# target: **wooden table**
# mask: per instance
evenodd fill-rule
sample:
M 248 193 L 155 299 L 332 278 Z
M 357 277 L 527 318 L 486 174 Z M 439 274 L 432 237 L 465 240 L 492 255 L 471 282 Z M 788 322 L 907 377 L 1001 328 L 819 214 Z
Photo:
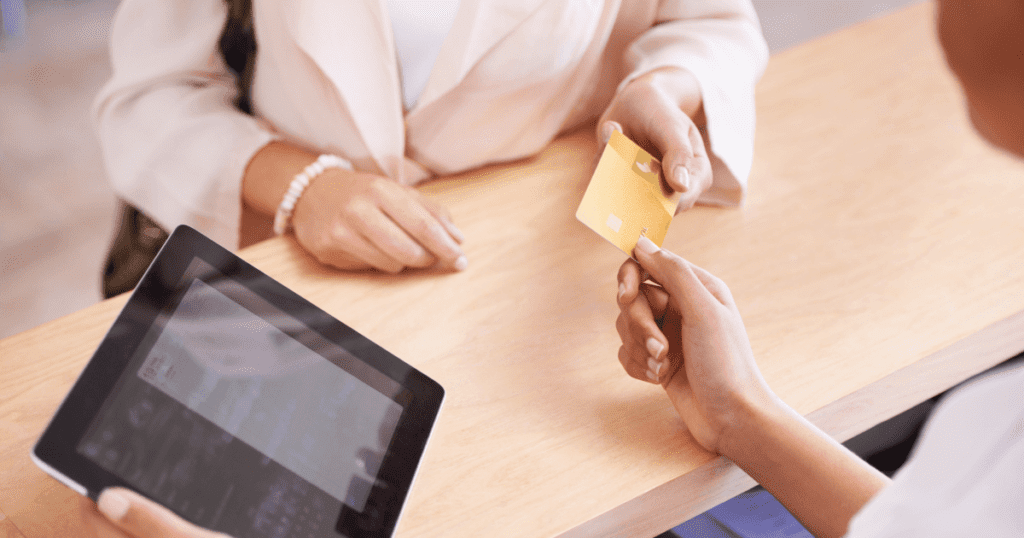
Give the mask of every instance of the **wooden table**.
M 723 278 L 732 287 L 765 377 L 782 398 L 842 441 L 1024 349 L 1024 166 L 984 145 L 969 129 L 958 90 L 944 65 L 934 37 L 932 6 L 922 4 L 774 56 L 758 89 L 758 136 L 749 197 L 743 210 L 698 208 L 677 217 L 666 245 Z M 242 251 L 244 258 L 439 381 L 449 393 L 399 529 L 398 536 L 653 536 L 750 486 L 753 482 L 730 463 L 698 448 L 658 388 L 626 377 L 617 361 L 615 274 L 624 256 L 573 219 L 597 152 L 590 133 L 560 139 L 536 159 L 475 172 L 426 186 L 423 191 L 449 206 L 465 235 L 470 268 L 459 274 L 346 274 L 315 265 L 290 239 L 273 239 Z M 123 304 L 122 296 L 0 342 L 0 529 L 16 536 L 104 535 L 109 532 L 88 501 L 44 475 L 28 459 L 31 446 Z

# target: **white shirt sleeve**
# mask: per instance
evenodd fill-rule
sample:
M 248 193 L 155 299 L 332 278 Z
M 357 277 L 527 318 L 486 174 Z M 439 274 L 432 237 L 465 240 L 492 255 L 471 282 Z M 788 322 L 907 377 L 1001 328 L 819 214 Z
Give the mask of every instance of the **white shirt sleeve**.
M 233 77 L 216 48 L 227 17 L 227 6 L 223 0 L 122 0 L 111 33 L 112 78 L 101 91 L 94 106 L 94 116 L 109 177 L 117 194 L 138 207 L 169 231 L 179 224 L 189 224 L 231 250 L 238 247 L 241 210 L 241 181 L 246 167 L 253 154 L 276 137 L 256 120 L 233 107 L 236 91 Z
M 754 89 L 767 63 L 768 51 L 755 11 L 748 0 L 685 1 L 681 0 L 661 0 L 655 25 L 635 41 L 627 51 L 627 64 L 631 72 L 623 81 L 620 88 L 642 74 L 664 67 L 681 67 L 693 73 L 700 84 L 707 125 L 706 142 L 710 145 L 713 185 L 700 199 L 701 203 L 717 205 L 737 205 L 741 202 L 752 163 L 755 124 Z
M 940 404 L 927 424 L 907 463 L 895 475 L 892 484 L 873 498 L 851 521 L 847 538 L 1024 537 L 1024 367 L 1018 366 L 988 376 L 954 392 Z

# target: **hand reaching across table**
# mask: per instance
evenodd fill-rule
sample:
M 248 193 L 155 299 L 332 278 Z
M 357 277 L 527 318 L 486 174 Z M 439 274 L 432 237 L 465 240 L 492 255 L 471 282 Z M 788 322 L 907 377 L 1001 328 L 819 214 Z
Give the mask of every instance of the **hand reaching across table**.
M 712 170 L 707 148 L 698 126 L 706 123 L 698 80 L 687 70 L 676 68 L 663 68 L 648 73 L 633 80 L 618 92 L 598 122 L 598 140 L 606 143 L 613 130 L 619 130 L 661 161 L 663 178 L 668 187 L 681 194 L 677 212 L 690 209 L 704 191 L 712 186 Z
M 771 492 L 816 536 L 843 536 L 853 515 L 889 482 L 887 478 L 795 412 L 773 393 L 757 367 L 744 325 L 728 287 L 717 277 L 641 237 L 634 254 L 640 265 L 628 259 L 619 271 L 619 316 L 615 325 L 623 342 L 618 359 L 632 377 L 661 384 L 696 441 L 707 450 L 726 456 Z M 643 282 L 649 277 L 657 284 Z

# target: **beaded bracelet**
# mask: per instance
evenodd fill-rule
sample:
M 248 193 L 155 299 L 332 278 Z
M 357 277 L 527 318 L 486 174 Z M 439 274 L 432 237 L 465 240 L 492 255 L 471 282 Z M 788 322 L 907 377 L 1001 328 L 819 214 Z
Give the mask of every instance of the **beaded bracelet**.
M 311 181 L 322 173 L 328 168 L 339 168 L 352 171 L 353 169 L 351 162 L 341 157 L 331 154 L 321 154 L 318 159 L 309 165 L 301 172 L 294 177 L 275 214 L 274 231 L 276 235 L 281 235 L 287 232 L 290 227 L 291 217 L 297 202 Z

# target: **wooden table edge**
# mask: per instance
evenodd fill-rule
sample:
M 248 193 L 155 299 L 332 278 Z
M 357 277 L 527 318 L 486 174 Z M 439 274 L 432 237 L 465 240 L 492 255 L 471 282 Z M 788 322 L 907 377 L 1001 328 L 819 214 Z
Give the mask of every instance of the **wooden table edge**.
M 1024 351 L 1024 311 L 1020 311 L 836 401 L 807 415 L 810 421 L 838 440 L 842 442 L 1019 354 Z M 718 457 L 694 470 L 559 535 L 563 538 L 606 536 L 653 536 L 679 524 L 754 486 L 756 482 L 725 457 Z

